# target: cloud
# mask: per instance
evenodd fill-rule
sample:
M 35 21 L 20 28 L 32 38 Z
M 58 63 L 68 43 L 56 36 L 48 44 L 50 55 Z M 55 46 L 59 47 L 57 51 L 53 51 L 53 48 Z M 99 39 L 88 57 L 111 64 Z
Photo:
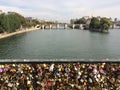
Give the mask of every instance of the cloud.
M 20 8 L 9 6 L 4 6 L 0 5 L 0 9 L 4 11 L 4 12 L 13 11 L 17 12 L 22 13 L 22 10 Z
M 1 8 L 6 11 L 16 11 L 24 15 L 25 16 L 29 16 L 36 17 L 40 19 L 55 20 L 59 20 L 64 22 L 68 21 L 72 18 L 79 18 L 83 16 L 92 16 L 90 15 L 98 16 L 119 17 L 120 15 L 120 13 L 116 10 L 119 10 L 120 8 L 120 1 L 118 0 L 7 0 L 9 1 L 4 0 L 0 0 L 0 8 Z

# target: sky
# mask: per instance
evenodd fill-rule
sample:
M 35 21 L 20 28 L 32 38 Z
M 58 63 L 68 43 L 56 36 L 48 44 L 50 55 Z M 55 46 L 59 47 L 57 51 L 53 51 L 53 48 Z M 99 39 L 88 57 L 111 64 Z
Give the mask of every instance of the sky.
M 0 10 L 3 10 L 4 12 L 11 11 L 17 12 L 26 17 L 28 16 L 36 18 L 43 20 L 59 21 L 62 22 L 69 22 L 71 18 L 72 19 L 80 18 L 84 16 L 100 16 L 105 17 L 120 18 L 120 0 L 0 0 Z

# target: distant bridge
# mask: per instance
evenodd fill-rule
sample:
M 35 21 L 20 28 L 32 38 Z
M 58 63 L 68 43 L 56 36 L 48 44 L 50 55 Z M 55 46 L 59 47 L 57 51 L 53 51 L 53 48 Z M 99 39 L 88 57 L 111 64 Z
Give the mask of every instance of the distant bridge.
M 66 24 L 62 23 L 64 24 L 44 24 L 36 25 L 37 28 L 44 29 L 65 29 L 69 28 L 76 29 L 81 29 L 82 30 L 88 28 L 88 25 L 84 24 Z
M 111 26 L 112 29 L 120 29 L 120 21 L 116 22 L 113 22 L 113 24 Z
M 69 28 L 74 29 L 78 29 L 82 30 L 89 29 L 89 25 L 85 24 L 71 24 L 61 23 L 63 24 L 59 23 L 61 24 L 42 24 L 36 25 L 37 28 L 44 29 L 68 29 Z M 120 29 L 120 22 L 113 22 L 113 23 L 110 28 L 113 29 Z

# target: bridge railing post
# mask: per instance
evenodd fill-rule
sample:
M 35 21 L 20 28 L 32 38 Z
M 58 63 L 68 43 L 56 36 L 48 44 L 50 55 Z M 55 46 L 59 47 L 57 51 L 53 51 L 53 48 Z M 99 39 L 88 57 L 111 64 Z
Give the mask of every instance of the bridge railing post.
M 59 29 L 59 24 L 57 24 L 56 27 L 56 29 Z
M 75 24 L 72 24 L 72 29 L 75 29 Z
M 83 24 L 80 24 L 79 27 L 80 30 L 83 30 Z
M 52 29 L 52 25 L 50 23 L 49 28 L 50 29 Z
M 45 25 L 42 25 L 42 29 L 45 29 Z

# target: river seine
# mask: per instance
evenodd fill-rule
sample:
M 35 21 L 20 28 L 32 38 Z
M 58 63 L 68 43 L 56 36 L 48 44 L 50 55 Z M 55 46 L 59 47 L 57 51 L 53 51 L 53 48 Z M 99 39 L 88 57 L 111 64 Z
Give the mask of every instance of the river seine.
M 55 30 L 39 30 L 25 33 L 2 39 L 0 41 L 0 59 L 84 59 L 88 60 L 89 59 L 94 59 L 98 60 L 103 59 L 119 59 L 120 57 L 120 30 L 118 29 L 110 30 L 110 32 L 106 34 L 105 33 L 91 32 L 87 30 L 74 30 L 70 29 L 66 30 L 62 29 L 57 30 L 53 29 Z

